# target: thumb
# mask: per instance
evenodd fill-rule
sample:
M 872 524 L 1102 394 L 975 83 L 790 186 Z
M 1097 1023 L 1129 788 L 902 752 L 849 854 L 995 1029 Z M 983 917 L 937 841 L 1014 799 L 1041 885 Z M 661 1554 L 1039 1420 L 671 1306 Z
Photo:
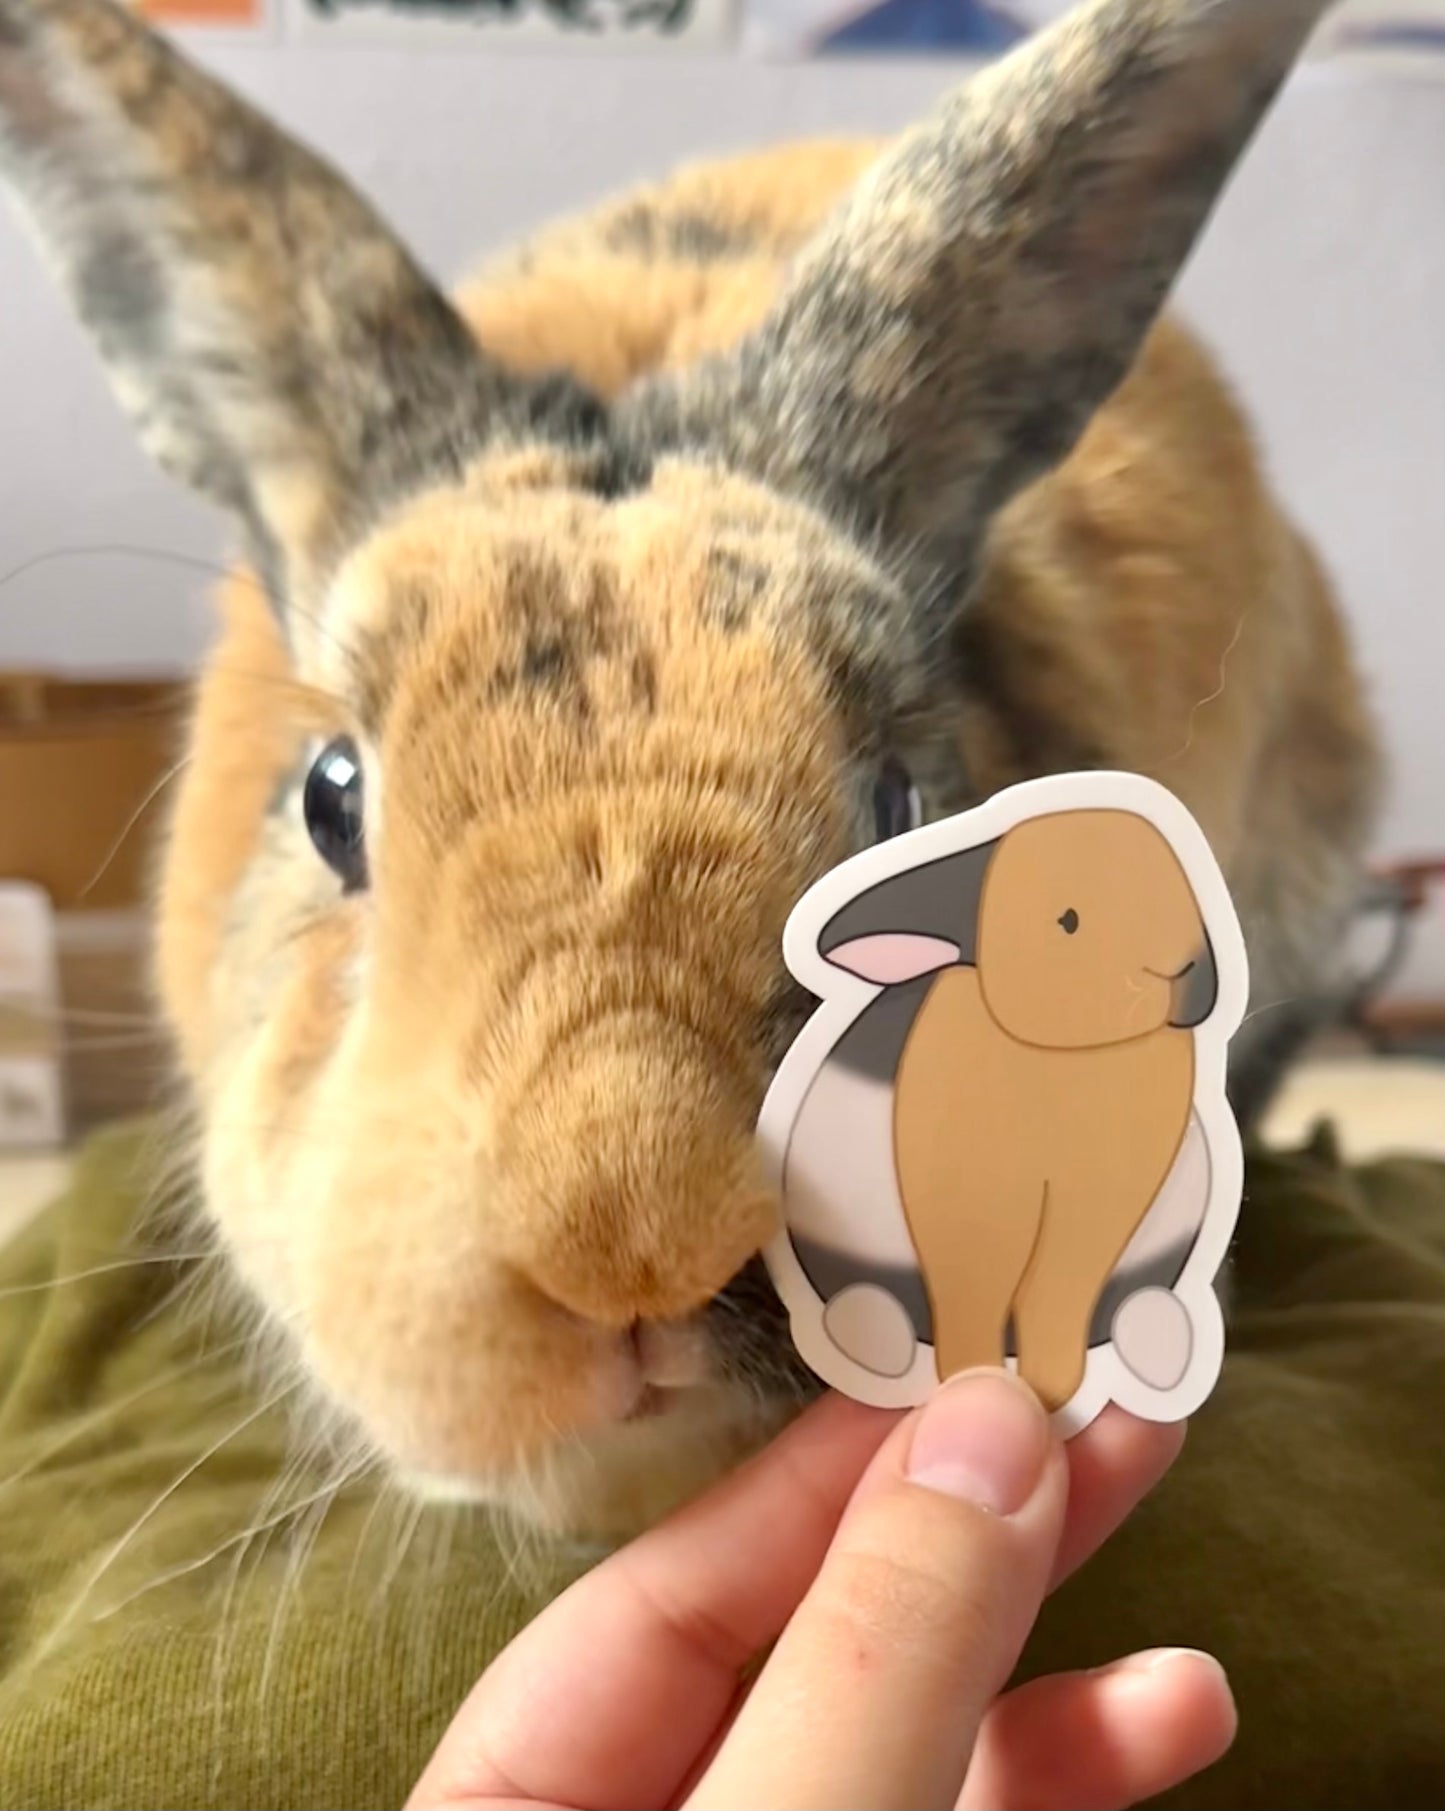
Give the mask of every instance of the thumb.
M 859 1484 L 822 1567 L 716 1756 L 687 1802 L 695 1808 L 765 1802 L 784 1811 L 805 1807 L 953 1804 L 960 1791 L 980 1722 L 1011 1672 L 1044 1596 L 1061 1534 L 1067 1497 L 1067 1469 L 1062 1449 L 1033 1393 L 1006 1372 L 980 1371 L 955 1377 L 890 1436 Z

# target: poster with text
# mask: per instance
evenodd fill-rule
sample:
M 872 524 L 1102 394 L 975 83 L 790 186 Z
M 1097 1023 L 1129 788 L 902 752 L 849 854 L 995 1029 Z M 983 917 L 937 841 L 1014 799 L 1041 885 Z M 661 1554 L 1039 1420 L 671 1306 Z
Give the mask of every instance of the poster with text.
M 287 35 L 306 45 L 386 44 L 409 49 L 453 51 L 518 49 L 592 52 L 629 51 L 654 54 L 671 50 L 713 50 L 731 46 L 735 37 L 736 0 L 284 0 Z

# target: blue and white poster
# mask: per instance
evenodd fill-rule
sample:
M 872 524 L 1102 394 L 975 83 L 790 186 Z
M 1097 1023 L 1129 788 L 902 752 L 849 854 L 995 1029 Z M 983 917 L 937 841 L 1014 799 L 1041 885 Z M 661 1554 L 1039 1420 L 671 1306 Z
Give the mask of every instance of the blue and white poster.
M 1073 9 L 1078 0 L 747 0 L 743 39 L 748 49 L 765 56 L 813 58 L 840 55 L 925 55 L 984 60 L 1003 54 L 1036 29 Z M 1445 68 L 1445 0 L 1343 0 L 1328 17 L 1312 48 L 1313 56 L 1332 59 L 1384 61 Z
M 1041 24 L 1070 9 L 1070 0 L 749 0 L 744 37 L 749 48 L 763 55 L 807 57 L 847 54 L 905 53 L 987 58 L 1003 53 Z
M 1410 71 L 1445 71 L 1445 0 L 1347 0 L 1327 17 L 1316 42 L 1316 50 L 1321 55 L 1400 67 Z

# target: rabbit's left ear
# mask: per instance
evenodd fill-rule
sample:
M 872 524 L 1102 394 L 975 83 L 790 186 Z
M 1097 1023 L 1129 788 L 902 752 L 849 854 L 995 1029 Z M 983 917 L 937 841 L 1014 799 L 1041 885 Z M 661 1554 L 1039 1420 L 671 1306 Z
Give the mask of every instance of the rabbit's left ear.
M 334 172 L 185 60 L 113 0 L 0 0 L 0 166 L 107 365 L 113 387 L 157 461 L 239 517 L 277 605 L 310 588 L 359 521 L 426 468 L 454 469 L 512 383 L 483 357 L 459 316 L 365 203 Z

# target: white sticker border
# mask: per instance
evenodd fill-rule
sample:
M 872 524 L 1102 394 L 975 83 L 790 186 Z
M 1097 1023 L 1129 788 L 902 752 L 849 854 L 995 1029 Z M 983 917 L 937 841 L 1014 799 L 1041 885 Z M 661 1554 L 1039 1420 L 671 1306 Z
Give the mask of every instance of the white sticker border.
M 1245 1017 L 1249 989 L 1247 956 L 1239 921 L 1219 864 L 1194 817 L 1171 791 L 1143 775 L 1104 771 L 1049 776 L 1019 783 L 964 813 L 929 824 L 858 853 L 822 877 L 796 904 L 785 927 L 782 952 L 791 974 L 822 1002 L 785 1055 L 760 1111 L 756 1135 L 770 1185 L 782 1199 L 783 1167 L 792 1130 L 817 1073 L 845 1031 L 884 990 L 827 962 L 816 950 L 821 932 L 837 911 L 868 889 L 913 868 L 989 843 L 1034 816 L 1086 809 L 1122 809 L 1148 820 L 1170 842 L 1191 885 L 1213 950 L 1218 984 L 1214 1009 L 1193 1034 L 1197 1043 L 1194 1104 L 1208 1148 L 1210 1181 L 1205 1213 L 1173 1293 L 1189 1313 L 1193 1335 L 1190 1360 L 1178 1384 L 1165 1392 L 1151 1389 L 1123 1366 L 1110 1341 L 1089 1350 L 1081 1388 L 1053 1417 L 1061 1437 L 1070 1437 L 1089 1425 L 1111 1401 L 1147 1421 L 1185 1420 L 1202 1406 L 1218 1380 L 1224 1353 L 1223 1317 L 1215 1285 L 1233 1237 L 1243 1191 L 1243 1143 L 1225 1091 L 1228 1046 Z M 806 1278 L 785 1226 L 762 1252 L 774 1286 L 788 1312 L 792 1339 L 803 1361 L 823 1380 L 858 1401 L 889 1410 L 917 1407 L 938 1387 L 932 1348 L 919 1345 L 912 1367 L 901 1377 L 887 1378 L 850 1364 L 823 1331 L 823 1304 Z

